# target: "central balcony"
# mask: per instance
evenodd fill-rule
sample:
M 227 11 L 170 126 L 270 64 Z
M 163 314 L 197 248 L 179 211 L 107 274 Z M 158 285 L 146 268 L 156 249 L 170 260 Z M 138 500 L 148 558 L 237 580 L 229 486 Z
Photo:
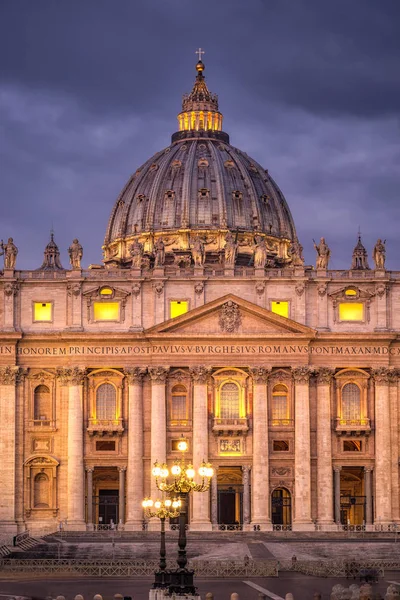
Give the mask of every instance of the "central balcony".
M 347 435 L 362 434 L 367 435 L 371 432 L 371 428 L 370 419 L 366 418 L 358 419 L 346 419 L 336 418 L 334 423 L 334 427 L 337 435 Z
M 100 435 L 107 434 L 118 435 L 122 435 L 124 430 L 122 418 L 110 420 L 94 419 L 90 418 L 88 424 L 87 430 L 90 436 L 96 434 Z
M 214 417 L 212 425 L 212 430 L 214 434 L 219 435 L 241 435 L 246 434 L 249 428 L 248 419 L 246 418 L 220 418 Z

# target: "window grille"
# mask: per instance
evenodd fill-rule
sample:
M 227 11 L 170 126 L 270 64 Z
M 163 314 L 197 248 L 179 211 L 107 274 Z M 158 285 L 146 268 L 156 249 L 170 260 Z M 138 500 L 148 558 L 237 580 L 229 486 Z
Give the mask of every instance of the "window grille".
M 171 415 L 171 420 L 176 421 L 181 421 L 187 419 L 187 397 L 186 388 L 181 385 L 177 385 L 172 390 Z
M 220 417 L 223 419 L 230 419 L 239 418 L 240 414 L 239 406 L 240 402 L 239 395 L 239 390 L 238 386 L 234 383 L 224 383 L 221 389 L 220 400 Z
M 342 419 L 345 421 L 358 421 L 361 417 L 361 407 L 360 388 L 354 383 L 348 383 L 343 386 L 342 391 Z
M 287 390 L 285 386 L 281 384 L 277 384 L 273 389 L 272 406 L 272 420 L 275 421 L 287 420 L 289 418 L 288 411 L 288 399 Z
M 111 383 L 105 383 L 100 385 L 97 389 L 96 394 L 96 420 L 114 420 L 116 415 L 116 389 Z

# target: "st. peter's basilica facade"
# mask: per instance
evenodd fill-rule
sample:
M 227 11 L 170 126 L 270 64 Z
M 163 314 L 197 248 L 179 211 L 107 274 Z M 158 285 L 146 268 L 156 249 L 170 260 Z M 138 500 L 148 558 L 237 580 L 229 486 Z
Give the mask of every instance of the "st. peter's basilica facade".
M 359 238 L 349 271 L 329 270 L 329 240 L 316 243 L 317 267 L 306 267 L 291 214 L 282 192 L 266 170 L 243 152 L 231 146 L 222 126 L 217 97 L 209 92 L 204 77 L 204 64 L 199 60 L 193 91 L 184 98 L 172 144 L 152 157 L 134 173 L 113 206 L 105 237 L 102 264 L 81 268 L 82 245 L 74 239 L 69 250 L 71 269 L 63 269 L 53 236 L 45 250 L 43 265 L 35 271 L 18 271 L 18 250 L 12 239 L 2 246 L 5 267 L 0 279 L 0 459 L 2 467 L 2 492 L 0 496 L 0 530 L 10 532 L 64 526 L 73 531 L 117 524 L 126 530 L 143 529 L 142 498 L 155 493 L 150 470 L 155 461 L 170 463 L 179 455 L 178 442 L 184 436 L 195 468 L 205 458 L 216 470 L 209 493 L 195 494 L 188 510 L 191 530 L 241 529 L 246 530 L 334 530 L 346 525 L 386 528 L 400 519 L 399 459 L 400 273 L 385 271 L 385 246 L 379 239 L 373 251 L 374 265 L 369 269 L 366 252 Z

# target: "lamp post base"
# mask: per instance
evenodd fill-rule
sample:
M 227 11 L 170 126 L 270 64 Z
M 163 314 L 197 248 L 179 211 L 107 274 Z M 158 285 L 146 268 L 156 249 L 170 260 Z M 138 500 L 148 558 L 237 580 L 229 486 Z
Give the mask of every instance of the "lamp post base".
M 169 593 L 168 589 L 163 589 L 159 588 L 157 589 L 151 589 L 149 593 L 149 600 L 201 600 L 200 595 L 196 594 L 182 594 L 184 595 L 173 593 Z
M 194 571 L 185 568 L 183 569 L 178 569 L 169 573 L 170 577 L 169 592 L 171 595 L 174 593 L 180 596 L 184 595 L 197 596 L 197 590 L 194 584 Z

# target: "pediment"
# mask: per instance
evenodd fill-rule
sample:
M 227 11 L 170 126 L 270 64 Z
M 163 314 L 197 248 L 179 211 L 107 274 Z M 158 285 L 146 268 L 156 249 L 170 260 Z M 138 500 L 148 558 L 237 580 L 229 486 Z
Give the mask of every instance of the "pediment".
M 228 337 L 247 336 L 266 336 L 270 337 L 286 335 L 313 338 L 316 334 L 315 330 L 274 313 L 251 302 L 247 301 L 232 294 L 228 294 L 204 305 L 194 309 L 185 314 L 152 327 L 145 332 L 146 337 L 163 336 L 170 335 Z

